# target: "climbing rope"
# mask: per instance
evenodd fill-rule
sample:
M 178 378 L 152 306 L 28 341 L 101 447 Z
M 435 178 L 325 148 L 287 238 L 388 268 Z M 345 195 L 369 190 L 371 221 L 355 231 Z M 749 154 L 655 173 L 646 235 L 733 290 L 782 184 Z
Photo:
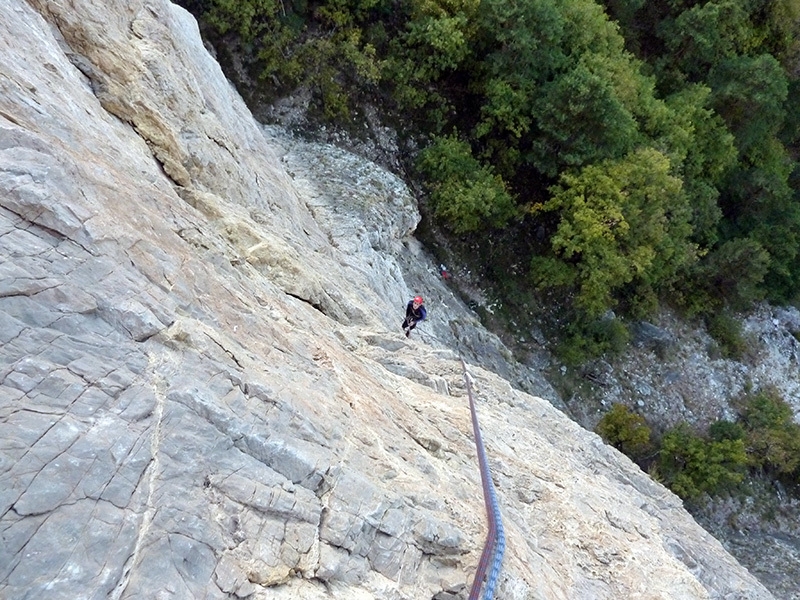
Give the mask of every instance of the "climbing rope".
M 468 600 L 478 600 L 484 580 L 486 580 L 484 591 L 483 600 L 492 600 L 496 584 L 501 568 L 505 547 L 505 536 L 495 488 L 491 478 L 488 462 L 479 426 L 476 408 L 472 392 L 471 379 L 463 359 L 461 360 L 470 406 L 474 435 L 477 451 L 489 529 L 484 547 L 473 582 Z M 491 569 L 487 579 L 486 572 L 491 562 Z

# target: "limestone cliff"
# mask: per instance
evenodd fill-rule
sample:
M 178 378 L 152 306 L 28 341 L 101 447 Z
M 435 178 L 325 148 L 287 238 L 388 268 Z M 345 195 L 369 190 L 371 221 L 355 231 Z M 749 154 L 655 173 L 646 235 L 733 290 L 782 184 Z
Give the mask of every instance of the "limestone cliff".
M 203 45 L 189 14 L 166 1 L 7 0 L 0 5 L 0 424 L 0 598 L 113 598 L 442 599 L 464 597 L 482 549 L 486 524 L 459 355 L 473 365 L 481 422 L 509 540 L 498 599 L 765 599 L 773 597 L 685 512 L 677 498 L 547 402 L 509 385 L 509 378 L 544 397 L 551 393 L 543 381 L 516 369 L 495 337 L 483 331 L 440 281 L 407 267 L 428 261 L 411 235 L 418 219 L 413 199 L 399 180 L 375 167 L 342 161 L 290 166 L 294 142 L 259 127 Z M 432 319 L 408 341 L 398 329 L 407 295 L 425 290 Z

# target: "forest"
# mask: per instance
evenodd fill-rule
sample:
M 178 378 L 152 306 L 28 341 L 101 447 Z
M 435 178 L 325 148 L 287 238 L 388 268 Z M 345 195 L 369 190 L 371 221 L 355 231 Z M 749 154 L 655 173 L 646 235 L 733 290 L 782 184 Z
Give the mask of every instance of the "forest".
M 424 186 L 426 215 L 446 236 L 465 242 L 485 259 L 487 281 L 494 283 L 501 302 L 533 304 L 545 297 L 569 317 L 561 327 L 564 359 L 576 361 L 610 350 L 623 333 L 601 324 L 604 313 L 644 318 L 665 302 L 688 317 L 710 320 L 763 299 L 791 304 L 800 294 L 800 173 L 797 168 L 800 120 L 800 0 L 604 0 L 537 0 L 523 3 L 493 0 L 181 0 L 197 17 L 230 73 L 245 72 L 240 82 L 250 103 L 273 101 L 302 89 L 311 94 L 313 119 L 342 127 L 357 121 L 365 103 L 379 108 L 382 120 L 413 141 L 417 150 L 407 156 L 409 172 Z

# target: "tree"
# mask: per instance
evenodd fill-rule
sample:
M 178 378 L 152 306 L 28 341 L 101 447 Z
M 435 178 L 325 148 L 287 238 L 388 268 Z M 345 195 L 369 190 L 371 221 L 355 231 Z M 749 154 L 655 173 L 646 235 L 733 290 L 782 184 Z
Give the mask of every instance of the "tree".
M 735 238 L 718 245 L 685 271 L 673 297 L 675 304 L 683 308 L 688 316 L 709 316 L 718 314 L 726 305 L 735 310 L 744 310 L 764 296 L 763 282 L 769 266 L 770 258 L 769 253 L 757 241 L 747 238 Z
M 709 438 L 714 441 L 735 440 L 743 440 L 745 437 L 745 431 L 741 424 L 723 419 L 721 419 L 713 423 L 709 428 Z
M 688 75 L 691 81 L 703 80 L 709 69 L 719 65 L 723 60 L 737 56 L 753 48 L 758 41 L 749 19 L 749 13 L 742 0 L 718 0 L 708 2 L 698 3 L 681 12 L 673 19 L 667 18 L 660 24 L 659 31 L 660 37 L 664 39 L 668 50 L 674 62 L 673 67 Z
M 792 301 L 800 291 L 800 194 L 790 186 L 791 173 L 797 165 L 788 154 L 786 148 L 774 137 L 768 137 L 751 146 L 740 162 L 739 168 L 730 175 L 723 189 L 720 201 L 725 217 L 722 231 L 726 238 L 748 238 L 759 244 L 768 254 L 769 258 L 761 289 L 769 300 L 780 302 Z
M 615 293 L 634 280 L 642 286 L 652 288 L 667 284 L 678 270 L 694 260 L 696 247 L 688 241 L 691 232 L 690 215 L 680 180 L 671 175 L 669 159 L 656 150 L 645 148 L 616 161 L 609 161 L 586 167 L 577 173 L 566 173 L 552 189 L 552 197 L 543 207 L 544 211 L 556 212 L 561 220 L 552 239 L 552 256 L 535 257 L 531 264 L 533 281 L 541 288 L 569 285 L 577 288 L 576 304 L 590 315 L 600 315 L 616 303 Z
M 771 0 L 767 2 L 753 2 L 754 10 L 751 19 L 761 41 L 760 49 L 771 54 L 783 62 L 788 62 L 797 51 L 797 42 L 800 32 L 800 0 Z
M 553 179 L 565 168 L 582 166 L 608 158 L 621 158 L 643 140 L 640 126 L 653 120 L 650 112 L 659 108 L 653 100 L 653 80 L 641 74 L 641 64 L 624 51 L 624 41 L 599 5 L 589 0 L 549 1 L 517 3 L 490 0 L 481 4 L 474 74 L 470 87 L 480 105 L 479 118 L 472 129 L 473 135 L 483 143 L 484 155 L 500 168 L 503 176 L 526 180 L 525 173 L 533 172 Z
M 766 389 L 747 398 L 741 419 L 746 431 L 747 448 L 751 465 L 768 473 L 778 476 L 788 475 L 800 469 L 800 426 L 793 421 L 793 411 L 774 389 Z
M 743 440 L 737 439 L 705 440 L 693 432 L 684 422 L 667 431 L 662 438 L 657 467 L 657 473 L 674 492 L 685 499 L 693 499 L 704 493 L 714 494 L 727 486 L 737 484 L 743 480 L 747 457 Z
M 663 126 L 664 133 L 659 136 L 664 138 L 670 158 L 683 179 L 685 192 L 692 211 L 692 239 L 701 247 L 711 247 L 718 239 L 718 225 L 722 217 L 722 212 L 718 204 L 720 189 L 725 180 L 725 176 L 735 167 L 737 160 L 737 150 L 734 144 L 734 138 L 719 115 L 711 107 L 711 90 L 707 85 L 694 84 L 673 94 L 665 100 L 670 110 L 668 115 L 669 123 Z
M 203 5 L 203 16 L 204 22 L 214 27 L 220 34 L 224 35 L 230 31 L 234 32 L 246 43 L 250 43 L 257 39 L 259 35 L 269 28 L 279 9 L 278 4 L 275 0 L 209 0 L 199 3 Z
M 458 70 L 472 53 L 472 42 L 476 32 L 476 22 L 475 17 L 479 4 L 478 0 L 415 0 L 404 5 L 405 11 L 394 17 L 396 23 L 389 22 L 394 33 L 388 37 L 382 64 L 382 77 L 385 86 L 389 89 L 400 110 L 412 110 L 422 122 L 427 121 L 437 133 L 446 125 L 455 99 L 449 99 L 446 78 Z
M 595 55 L 586 55 L 575 67 L 543 86 L 534 104 L 534 117 L 535 129 L 531 141 L 530 163 L 541 172 L 552 177 L 565 167 L 578 167 L 609 158 L 618 158 L 626 154 L 639 139 L 637 124 L 633 114 L 619 95 L 610 76 L 609 59 Z
M 722 61 L 712 69 L 708 76 L 708 80 L 713 92 L 713 102 L 716 110 L 728 124 L 735 137 L 739 151 L 746 156 L 751 147 L 774 137 L 780 129 L 785 117 L 784 104 L 788 96 L 788 83 L 786 74 L 778 61 L 768 53 L 755 56 L 736 56 Z
M 650 438 L 651 430 L 643 416 L 633 413 L 626 405 L 619 403 L 615 403 L 608 412 L 603 415 L 596 428 L 597 432 L 604 440 L 633 459 L 641 458 L 650 448 Z
M 426 177 L 434 215 L 440 218 L 456 233 L 462 233 L 484 230 L 490 227 L 501 227 L 516 214 L 516 208 L 512 197 L 507 191 L 503 180 L 492 172 L 491 168 L 481 164 L 473 157 L 469 144 L 458 139 L 455 135 L 438 138 L 420 154 L 419 168 Z
M 496 166 L 504 176 L 511 177 L 530 166 L 523 164 L 531 142 L 531 129 L 534 118 L 533 107 L 543 84 L 559 76 L 575 59 L 570 59 L 566 17 L 562 3 L 551 0 L 539 2 L 510 3 L 503 0 L 486 0 L 480 4 L 475 49 L 477 62 L 468 86 L 479 107 L 476 118 L 471 118 L 471 111 L 465 114 L 463 128 L 483 145 L 482 155 Z

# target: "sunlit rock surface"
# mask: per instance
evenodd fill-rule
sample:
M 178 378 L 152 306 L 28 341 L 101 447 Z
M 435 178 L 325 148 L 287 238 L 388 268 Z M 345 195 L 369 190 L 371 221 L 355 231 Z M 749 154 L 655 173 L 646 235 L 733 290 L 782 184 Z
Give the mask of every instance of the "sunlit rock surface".
M 410 599 L 466 597 L 485 540 L 486 518 L 459 355 L 473 366 L 481 423 L 509 539 L 498 599 L 765 599 L 773 597 L 684 512 L 677 498 L 552 406 L 519 388 L 551 395 L 541 378 L 509 362 L 503 348 L 451 294 L 411 235 L 418 218 L 413 198 L 394 176 L 330 151 L 331 164 L 291 165 L 301 155 L 289 140 L 259 127 L 202 45 L 193 18 L 169 2 L 7 1 L 0 5 L 0 590 L 0 598 L 161 598 Z M 424 292 L 432 318 L 407 341 L 398 328 L 408 295 Z

